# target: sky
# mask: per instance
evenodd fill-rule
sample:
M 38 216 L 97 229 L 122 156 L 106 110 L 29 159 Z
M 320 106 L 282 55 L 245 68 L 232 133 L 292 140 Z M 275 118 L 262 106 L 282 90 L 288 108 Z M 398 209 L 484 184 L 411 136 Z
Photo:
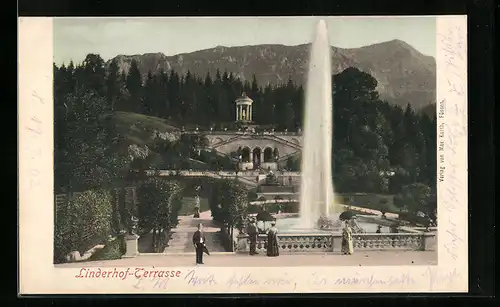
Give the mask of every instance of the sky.
M 221 17 L 189 18 L 185 17 L 177 18 L 167 17 L 145 18 L 108 18 L 84 17 L 54 18 L 53 26 L 54 38 L 54 62 L 58 64 L 82 61 L 88 53 L 97 53 L 106 61 L 120 54 L 126 55 L 161 52 L 168 56 L 221 46 L 225 47 L 265 44 L 281 44 L 290 46 L 308 43 L 312 40 L 315 24 L 321 19 L 325 20 L 328 28 L 330 45 L 342 48 L 354 48 L 397 39 L 404 41 L 425 55 L 435 56 L 435 48 L 436 16 L 346 17 L 333 17 L 251 17 L 247 18 L 237 17 L 225 18 Z

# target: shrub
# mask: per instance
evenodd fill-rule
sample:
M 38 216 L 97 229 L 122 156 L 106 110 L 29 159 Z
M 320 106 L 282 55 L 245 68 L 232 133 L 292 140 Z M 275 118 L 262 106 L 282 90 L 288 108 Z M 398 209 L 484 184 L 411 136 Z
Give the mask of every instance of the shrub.
M 64 262 L 66 254 L 72 251 L 79 251 L 81 254 L 96 245 L 107 241 L 112 232 L 113 215 L 113 199 L 109 192 L 102 189 L 84 191 L 65 203 L 56 206 L 55 229 L 54 252 L 54 263 Z
M 89 259 L 89 261 L 107 260 L 111 260 L 120 259 L 125 254 L 126 250 L 126 244 L 124 236 L 120 234 L 115 240 L 111 241 L 103 248 L 92 255 Z

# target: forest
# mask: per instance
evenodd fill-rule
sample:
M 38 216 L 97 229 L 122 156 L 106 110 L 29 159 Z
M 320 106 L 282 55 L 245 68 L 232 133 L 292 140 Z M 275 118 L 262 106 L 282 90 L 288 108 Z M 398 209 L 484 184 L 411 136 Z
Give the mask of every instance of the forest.
M 144 77 L 133 61 L 127 73 L 120 71 L 117 62 L 106 63 L 98 54 L 89 54 L 82 63 L 54 66 L 55 142 L 55 165 L 56 187 L 64 187 L 71 190 L 76 184 L 91 187 L 99 186 L 126 179 L 122 171 L 130 166 L 130 161 L 119 152 L 120 136 L 112 124 L 107 124 L 102 118 L 119 111 L 137 113 L 162 118 L 177 126 L 197 126 L 202 130 L 211 127 L 218 129 L 234 125 L 234 100 L 244 92 L 254 101 L 253 118 L 256 124 L 281 130 L 296 131 L 302 126 L 303 115 L 304 89 L 290 81 L 277 85 L 259 87 L 256 79 L 242 81 L 229 72 L 218 72 L 214 75 L 198 76 L 188 72 L 182 75 L 175 71 L 151 71 Z M 409 204 L 408 199 L 413 199 L 416 207 L 435 203 L 436 177 L 436 120 L 409 106 L 403 109 L 380 99 L 376 89 L 378 81 L 369 74 L 354 68 L 348 68 L 333 77 L 333 147 L 332 162 L 335 189 L 341 193 L 352 192 L 376 193 L 408 196 L 402 203 Z M 289 167 L 300 164 L 296 161 L 291 161 Z

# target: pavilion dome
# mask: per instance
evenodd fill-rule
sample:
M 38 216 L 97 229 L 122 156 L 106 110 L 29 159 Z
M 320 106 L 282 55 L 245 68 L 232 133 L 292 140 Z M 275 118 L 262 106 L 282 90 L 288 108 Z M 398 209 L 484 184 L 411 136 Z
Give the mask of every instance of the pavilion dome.
M 251 105 L 253 102 L 253 100 L 249 98 L 245 92 L 244 92 L 240 95 L 242 96 L 235 100 L 236 104 L 241 105 Z

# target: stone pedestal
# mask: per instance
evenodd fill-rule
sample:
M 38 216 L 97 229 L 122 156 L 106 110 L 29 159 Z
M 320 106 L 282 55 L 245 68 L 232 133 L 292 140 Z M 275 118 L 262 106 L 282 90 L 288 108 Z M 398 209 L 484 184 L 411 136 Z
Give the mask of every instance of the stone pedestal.
M 423 247 L 425 251 L 434 251 L 436 250 L 437 242 L 437 234 L 435 233 L 424 233 L 424 242 Z
M 333 234 L 331 238 L 332 242 L 332 252 L 339 253 L 341 253 L 342 241 L 342 235 L 340 234 Z
M 138 246 L 138 241 L 139 235 L 133 234 L 129 234 L 125 236 L 126 244 L 126 252 L 123 258 L 130 258 L 135 257 L 139 255 Z
M 240 233 L 237 237 L 236 252 L 241 253 L 243 253 L 248 252 L 249 248 L 247 240 L 248 240 L 248 236 L 249 235 Z

